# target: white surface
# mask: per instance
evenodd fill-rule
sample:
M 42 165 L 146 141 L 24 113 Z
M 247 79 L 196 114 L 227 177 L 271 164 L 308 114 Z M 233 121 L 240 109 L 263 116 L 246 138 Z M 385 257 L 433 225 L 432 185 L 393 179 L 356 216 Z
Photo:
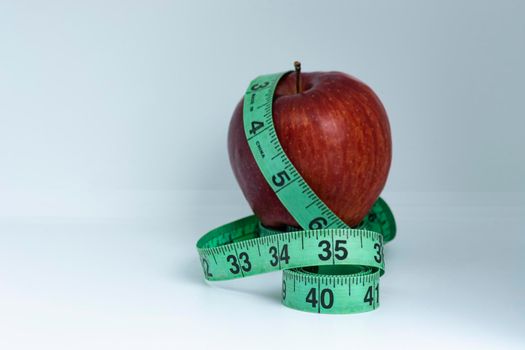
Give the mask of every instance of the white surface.
M 0 349 L 173 349 L 214 347 L 218 349 L 254 348 L 323 349 L 345 347 L 369 349 L 522 349 L 525 345 L 525 291 L 523 254 L 525 205 L 523 194 L 499 193 L 390 193 L 385 195 L 396 215 L 399 230 L 397 239 L 385 248 L 387 271 L 381 282 L 382 306 L 372 313 L 340 316 L 311 314 L 291 310 L 280 304 L 280 274 L 276 273 L 208 285 L 203 281 L 194 243 L 204 231 L 250 213 L 238 191 L 171 192 L 57 193 L 42 193 L 33 202 L 41 206 L 22 207 L 25 195 L 12 193 L 0 200 L 0 209 L 10 215 L 0 218 Z

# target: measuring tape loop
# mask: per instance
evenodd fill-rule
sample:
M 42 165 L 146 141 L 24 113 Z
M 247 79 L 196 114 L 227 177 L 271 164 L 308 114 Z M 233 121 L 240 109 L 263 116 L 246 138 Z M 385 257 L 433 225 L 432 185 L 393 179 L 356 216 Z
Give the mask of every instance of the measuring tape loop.
M 282 304 L 298 310 L 322 313 L 352 313 L 373 310 L 379 306 L 379 278 L 384 272 L 383 243 L 393 239 L 396 232 L 395 220 L 387 204 L 379 197 L 370 212 L 357 227 L 351 228 L 329 209 L 321 199 L 312 191 L 287 157 L 278 140 L 273 123 L 272 108 L 273 97 L 278 81 L 287 72 L 261 76 L 252 81 L 247 90 L 244 101 L 243 120 L 247 140 L 253 155 L 263 175 L 282 203 L 303 229 L 291 228 L 284 232 L 264 227 L 256 216 L 250 216 L 219 227 L 207 233 L 196 243 L 205 278 L 210 281 L 234 279 L 283 269 L 282 292 Z

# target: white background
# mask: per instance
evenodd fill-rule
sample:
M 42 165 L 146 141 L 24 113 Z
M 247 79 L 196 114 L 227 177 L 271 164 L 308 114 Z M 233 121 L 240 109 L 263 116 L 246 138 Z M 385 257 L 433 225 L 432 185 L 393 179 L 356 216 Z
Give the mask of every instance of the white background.
M 523 348 L 525 341 L 524 271 L 525 161 L 524 157 L 525 3 L 517 1 L 373 1 L 264 1 L 185 1 L 119 1 L 59 2 L 4 1 L 0 3 L 0 347 L 7 349 L 180 348 L 182 344 L 190 348 L 213 344 L 218 348 L 291 346 L 291 341 L 318 349 L 329 346 L 460 348 Z M 279 305 L 279 273 L 211 285 L 204 284 L 193 244 L 206 230 L 250 213 L 230 170 L 225 147 L 228 121 L 249 80 L 260 74 L 288 70 L 296 58 L 302 61 L 304 70 L 342 70 L 367 82 L 382 99 L 390 118 L 395 153 L 384 196 L 394 209 L 400 230 L 397 239 L 387 249 L 387 272 L 382 281 L 382 306 L 377 312 L 348 316 L 318 316 L 292 311 Z

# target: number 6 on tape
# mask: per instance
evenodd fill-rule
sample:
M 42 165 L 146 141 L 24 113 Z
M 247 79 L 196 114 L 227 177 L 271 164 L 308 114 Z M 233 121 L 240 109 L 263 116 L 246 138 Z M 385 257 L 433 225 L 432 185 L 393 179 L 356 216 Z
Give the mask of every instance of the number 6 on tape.
M 250 216 L 211 230 L 196 243 L 205 278 L 211 281 L 238 278 L 283 269 L 282 292 L 282 304 L 298 310 L 321 313 L 351 313 L 369 311 L 379 307 L 379 278 L 384 272 L 383 243 L 393 239 L 396 232 L 395 220 L 386 202 L 379 198 L 363 221 L 355 228 L 350 228 L 322 202 L 306 183 L 286 155 L 277 137 L 273 123 L 272 106 L 274 92 L 278 82 L 287 72 L 257 77 L 250 84 L 244 97 L 243 120 L 247 141 L 262 174 L 281 202 L 303 229 L 283 232 L 264 227 L 255 216 Z

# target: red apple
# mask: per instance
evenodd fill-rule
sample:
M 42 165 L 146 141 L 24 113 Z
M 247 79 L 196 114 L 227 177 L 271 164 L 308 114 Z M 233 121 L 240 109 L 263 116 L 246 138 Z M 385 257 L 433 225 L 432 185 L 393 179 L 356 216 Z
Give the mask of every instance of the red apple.
M 385 185 L 391 162 L 391 132 L 386 112 L 380 100 L 368 86 L 354 77 L 341 72 L 319 72 L 303 73 L 297 72 L 285 75 L 278 84 L 273 98 L 273 119 L 278 138 L 286 154 L 306 182 L 323 202 L 349 226 L 356 226 L 369 211 Z M 243 127 L 243 98 L 235 108 L 230 124 L 228 136 L 228 148 L 231 166 L 242 191 L 253 211 L 265 226 L 281 228 L 286 225 L 300 227 L 281 203 L 262 175 L 249 148 Z M 299 75 L 299 87 L 297 91 L 296 80 Z

